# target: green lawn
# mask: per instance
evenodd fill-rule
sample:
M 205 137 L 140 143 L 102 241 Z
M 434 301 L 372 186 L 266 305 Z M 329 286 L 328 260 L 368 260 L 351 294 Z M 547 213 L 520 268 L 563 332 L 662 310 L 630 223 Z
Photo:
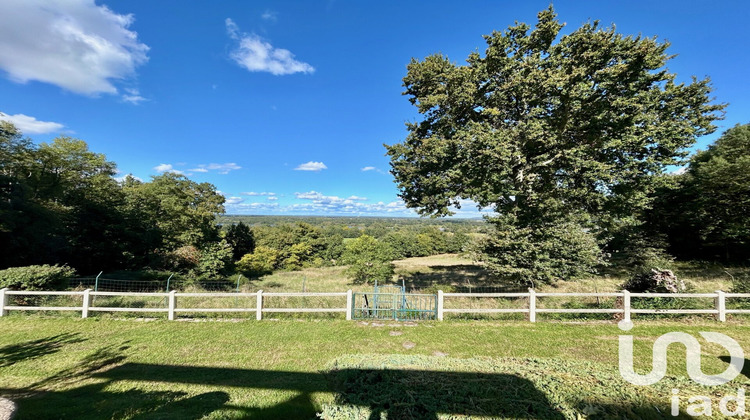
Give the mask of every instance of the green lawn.
M 656 387 L 636 387 L 622 382 L 617 372 L 617 336 L 622 333 L 613 323 L 545 323 L 470 321 L 377 324 L 328 320 L 171 322 L 104 319 L 49 318 L 15 315 L 0 320 L 0 394 L 19 403 L 18 419 L 68 418 L 73 419 L 167 419 L 312 418 L 322 410 L 331 418 L 377 418 L 377 412 L 391 412 L 391 418 L 455 418 L 462 413 L 482 414 L 479 418 L 601 418 L 619 412 L 641 417 L 668 418 L 670 391 L 673 387 L 714 398 L 750 384 L 745 374 L 718 390 L 693 386 L 684 373 L 684 351 L 671 348 L 669 376 Z M 681 321 L 640 323 L 629 333 L 637 336 L 636 363 L 642 369 L 650 368 L 652 340 L 669 331 L 685 331 L 697 337 L 699 331 L 719 331 L 736 339 L 746 351 L 750 350 L 750 328 L 734 322 Z M 716 374 L 724 369 L 722 348 L 704 343 L 703 371 Z

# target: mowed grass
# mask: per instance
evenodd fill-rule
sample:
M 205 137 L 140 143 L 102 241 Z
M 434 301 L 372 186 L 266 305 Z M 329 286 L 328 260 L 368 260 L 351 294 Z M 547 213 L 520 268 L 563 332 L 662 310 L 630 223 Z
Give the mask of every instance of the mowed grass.
M 55 318 L 15 315 L 0 320 L 0 395 L 11 398 L 19 405 L 18 419 L 68 418 L 73 419 L 262 419 L 308 419 L 325 409 L 330 418 L 352 418 L 352 408 L 368 419 L 369 410 L 389 412 L 395 418 L 447 418 L 464 413 L 484 413 L 485 418 L 517 418 L 525 409 L 529 418 L 575 418 L 617 412 L 649 413 L 655 418 L 667 418 L 672 386 L 697 394 L 715 396 L 750 384 L 745 374 L 719 389 L 698 389 L 685 377 L 684 350 L 671 346 L 669 376 L 660 388 L 640 388 L 624 383 L 617 374 L 619 328 L 613 323 L 543 323 L 478 321 L 426 322 L 420 324 L 353 322 L 331 320 L 305 321 L 184 322 Z M 699 320 L 691 322 L 640 322 L 629 334 L 636 336 L 635 363 L 642 373 L 650 369 L 652 341 L 665 332 L 682 331 L 697 337 L 699 331 L 717 331 L 733 337 L 745 350 L 750 349 L 750 327 L 734 322 L 724 324 Z M 703 371 L 710 374 L 725 370 L 724 349 L 703 343 Z M 394 389 L 398 391 L 392 407 L 378 398 Z

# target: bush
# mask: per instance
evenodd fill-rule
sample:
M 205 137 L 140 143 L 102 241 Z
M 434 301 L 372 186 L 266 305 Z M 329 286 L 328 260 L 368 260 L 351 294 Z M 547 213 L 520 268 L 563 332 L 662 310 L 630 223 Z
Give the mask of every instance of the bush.
M 244 255 L 237 264 L 238 269 L 239 269 L 247 275 L 251 277 L 255 277 L 271 273 L 277 265 L 279 257 L 279 252 L 275 249 L 263 246 L 258 246 L 253 253 Z
M 393 255 L 391 248 L 387 245 L 368 235 L 363 235 L 358 238 L 348 242 L 342 257 L 342 262 L 350 266 L 345 272 L 353 279 L 354 283 L 367 283 L 374 280 L 385 281 L 389 280 L 392 276 L 394 272 L 394 268 L 391 262 Z
M 0 288 L 8 288 L 16 290 L 58 290 L 64 288 L 67 284 L 67 280 L 75 274 L 75 270 L 67 266 L 35 265 L 34 266 L 16 267 L 0 270 Z
M 165 256 L 165 266 L 169 268 L 182 272 L 187 272 L 195 268 L 199 264 L 201 257 L 201 252 L 195 246 L 189 245 L 185 245 L 167 253 Z
M 209 278 L 213 278 L 218 277 L 226 271 L 232 263 L 233 249 L 225 240 L 215 243 L 210 243 L 203 248 L 200 253 L 200 259 L 197 268 L 198 272 L 203 276 Z
M 640 293 L 650 292 L 653 293 L 680 293 L 687 290 L 685 283 L 677 278 L 671 270 L 654 269 L 642 270 L 637 272 L 627 281 L 622 285 L 622 288 L 631 292 Z

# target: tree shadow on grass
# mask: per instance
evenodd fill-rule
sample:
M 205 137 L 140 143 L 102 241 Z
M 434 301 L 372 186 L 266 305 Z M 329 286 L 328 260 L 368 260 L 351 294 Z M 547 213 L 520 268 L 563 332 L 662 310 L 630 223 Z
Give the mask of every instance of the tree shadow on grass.
M 743 367 L 741 373 L 745 378 L 750 379 L 750 359 L 744 359 L 744 362 Z M 718 357 L 719 359 L 728 364 L 731 363 L 731 358 L 727 355 L 723 355 Z
M 437 285 L 451 285 L 456 292 L 515 292 L 520 290 L 525 291 L 526 289 L 515 283 L 502 278 L 483 266 L 465 264 L 463 265 L 430 265 L 424 272 L 417 269 L 400 275 L 409 289 L 423 289 Z
M 28 341 L 21 343 L 0 347 L 0 367 L 5 367 L 22 361 L 35 359 L 47 355 L 57 352 L 65 345 L 82 342 L 85 339 L 80 338 L 78 333 L 66 333 L 40 339 Z
M 438 413 L 503 418 L 565 419 L 563 415 L 552 405 L 544 394 L 529 380 L 515 375 L 494 373 L 455 372 L 391 369 L 345 369 L 333 371 L 330 375 L 333 387 L 337 392 L 337 412 L 359 413 L 358 407 L 367 407 L 370 412 L 369 419 L 376 420 L 386 414 L 387 418 L 437 420 Z
M 84 359 L 80 365 L 63 371 L 23 390 L 0 389 L 0 395 L 16 394 L 19 407 L 16 420 L 53 418 L 90 419 L 110 418 L 149 419 L 199 419 L 218 411 L 218 416 L 242 419 L 314 419 L 319 409 L 313 402 L 312 394 L 322 392 L 335 392 L 335 404 L 322 407 L 325 414 L 338 413 L 340 418 L 353 418 L 350 413 L 365 413 L 363 419 L 375 420 L 383 418 L 436 420 L 440 415 L 472 415 L 495 418 L 565 419 L 558 405 L 550 401 L 545 393 L 530 380 L 513 374 L 392 369 L 370 369 L 356 368 L 336 369 L 322 373 L 132 363 L 126 362 L 127 343 L 103 347 Z M 634 407 L 623 401 L 622 406 L 606 406 L 606 413 L 655 413 L 641 418 L 672 418 L 666 416 L 660 417 L 653 406 Z M 231 401 L 227 388 L 261 391 L 251 397 L 252 403 Z M 609 418 L 593 414 L 590 418 Z

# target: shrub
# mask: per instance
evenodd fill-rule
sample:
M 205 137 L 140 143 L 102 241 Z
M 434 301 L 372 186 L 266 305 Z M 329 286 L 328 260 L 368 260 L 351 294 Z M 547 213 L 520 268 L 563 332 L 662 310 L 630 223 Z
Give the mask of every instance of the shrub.
M 622 285 L 622 288 L 631 292 L 642 293 L 648 292 L 657 293 L 680 293 L 686 291 L 687 287 L 683 281 L 678 279 L 671 270 L 653 269 L 648 270 L 642 270 L 637 272 L 627 281 Z
M 387 245 L 368 235 L 363 235 L 358 238 L 348 242 L 345 250 L 342 256 L 343 263 L 350 266 L 345 272 L 353 279 L 354 283 L 367 283 L 374 280 L 385 281 L 391 278 L 394 272 L 393 264 L 391 262 L 393 255 L 391 248 Z
M 224 273 L 232 263 L 233 249 L 225 240 L 223 240 L 217 243 L 210 243 L 203 248 L 200 253 L 200 259 L 197 268 L 198 272 L 204 277 L 213 278 L 217 277 Z
M 237 264 L 237 267 L 247 275 L 253 277 L 255 277 L 271 273 L 278 263 L 279 256 L 279 252 L 275 249 L 263 246 L 258 246 L 253 253 L 244 255 Z
M 168 268 L 183 272 L 186 272 L 195 268 L 199 264 L 201 257 L 201 251 L 193 245 L 185 245 L 167 253 L 165 257 L 165 264 Z
M 34 265 L 23 267 L 14 267 L 3 270 L 0 270 L 0 288 L 8 288 L 18 290 L 53 290 L 65 288 L 68 279 L 75 274 L 75 270 L 67 266 Z

